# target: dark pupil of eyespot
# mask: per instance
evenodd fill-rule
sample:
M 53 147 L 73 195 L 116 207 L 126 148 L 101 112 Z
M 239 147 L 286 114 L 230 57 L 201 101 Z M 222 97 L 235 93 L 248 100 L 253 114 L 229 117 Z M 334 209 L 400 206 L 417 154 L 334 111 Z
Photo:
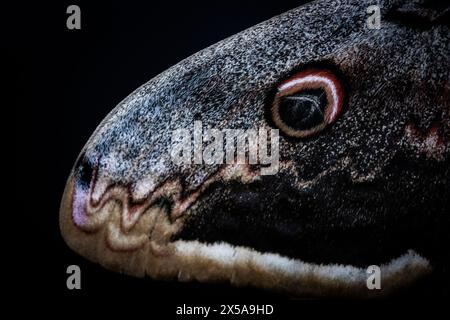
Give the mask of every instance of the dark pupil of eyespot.
M 306 130 L 314 128 L 323 122 L 325 110 L 327 103 L 326 92 L 322 89 L 305 89 L 292 95 L 280 97 L 279 112 L 281 120 L 288 126 L 297 130 Z

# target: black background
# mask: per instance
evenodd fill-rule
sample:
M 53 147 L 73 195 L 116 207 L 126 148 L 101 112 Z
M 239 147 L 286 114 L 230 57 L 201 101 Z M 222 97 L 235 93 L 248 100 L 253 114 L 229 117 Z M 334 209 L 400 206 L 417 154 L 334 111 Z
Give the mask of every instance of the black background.
M 22 234 L 16 252 L 21 258 L 13 258 L 13 267 L 21 272 L 18 278 L 11 279 L 19 291 L 31 293 L 33 298 L 40 296 L 47 297 L 51 303 L 55 299 L 95 304 L 105 297 L 115 297 L 118 301 L 143 302 L 150 317 L 156 309 L 168 315 L 175 313 L 175 307 L 183 303 L 205 304 L 250 301 L 279 304 L 275 310 L 276 314 L 296 309 L 299 301 L 290 300 L 286 309 L 285 297 L 249 288 L 234 288 L 224 284 L 212 285 L 155 281 L 130 277 L 111 272 L 86 260 L 70 250 L 60 236 L 58 222 L 59 206 L 66 179 L 79 152 L 96 127 L 109 111 L 136 88 L 179 61 L 204 48 L 255 24 L 300 5 L 302 1 L 211 1 L 207 2 L 179 1 L 125 1 L 119 2 L 59 1 L 54 3 L 17 3 L 13 6 L 2 7 L 2 60 L 8 68 L 7 87 L 13 102 L 5 109 L 14 110 L 15 121 L 14 132 L 7 135 L 4 140 L 13 141 L 13 168 L 15 192 L 15 222 Z M 82 273 L 82 290 L 69 291 L 66 287 L 66 267 L 72 264 L 80 265 Z M 66 7 L 75 3 L 81 7 L 81 30 L 67 30 L 66 25 Z M 28 285 L 24 288 L 17 283 L 23 279 Z M 312 302 L 313 309 L 317 307 L 317 302 Z M 8 122 L 6 115 L 2 121 Z

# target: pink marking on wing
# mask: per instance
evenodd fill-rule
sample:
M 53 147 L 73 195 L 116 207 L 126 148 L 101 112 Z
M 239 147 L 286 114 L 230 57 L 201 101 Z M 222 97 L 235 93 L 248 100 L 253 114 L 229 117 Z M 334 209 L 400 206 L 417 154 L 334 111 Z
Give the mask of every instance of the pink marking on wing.
M 72 217 L 75 224 L 79 226 L 83 226 L 87 220 L 87 206 L 89 194 L 88 189 L 82 187 L 82 186 L 75 184 L 73 192 L 72 211 Z

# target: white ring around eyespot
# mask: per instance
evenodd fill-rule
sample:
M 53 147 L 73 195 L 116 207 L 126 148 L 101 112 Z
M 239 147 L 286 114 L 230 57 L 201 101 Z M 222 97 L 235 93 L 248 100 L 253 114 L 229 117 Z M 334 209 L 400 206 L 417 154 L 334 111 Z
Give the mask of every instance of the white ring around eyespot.
M 337 113 L 338 109 L 338 96 L 335 84 L 334 83 L 331 79 L 322 76 L 308 75 L 308 76 L 296 79 L 294 79 L 282 85 L 277 89 L 280 90 L 284 90 L 293 87 L 293 86 L 307 82 L 321 82 L 331 88 L 331 90 L 333 98 L 332 110 L 330 118 L 331 122 L 335 117 Z

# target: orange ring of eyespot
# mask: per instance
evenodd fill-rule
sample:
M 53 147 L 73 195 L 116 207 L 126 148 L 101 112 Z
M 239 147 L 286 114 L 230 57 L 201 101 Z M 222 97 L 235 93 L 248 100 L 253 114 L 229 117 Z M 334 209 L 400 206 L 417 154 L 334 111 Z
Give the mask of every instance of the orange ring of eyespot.
M 339 79 L 330 70 L 322 69 L 310 68 L 297 73 L 283 81 L 278 85 L 276 94 L 271 109 L 272 119 L 277 127 L 289 136 L 299 138 L 310 136 L 321 131 L 329 124 L 335 121 L 342 109 L 344 97 L 344 92 L 343 87 Z M 319 125 L 313 128 L 306 130 L 299 130 L 286 125 L 280 117 L 279 110 L 279 102 L 281 97 L 291 95 L 303 89 L 322 89 L 326 92 L 327 103 L 325 110 L 324 121 Z

